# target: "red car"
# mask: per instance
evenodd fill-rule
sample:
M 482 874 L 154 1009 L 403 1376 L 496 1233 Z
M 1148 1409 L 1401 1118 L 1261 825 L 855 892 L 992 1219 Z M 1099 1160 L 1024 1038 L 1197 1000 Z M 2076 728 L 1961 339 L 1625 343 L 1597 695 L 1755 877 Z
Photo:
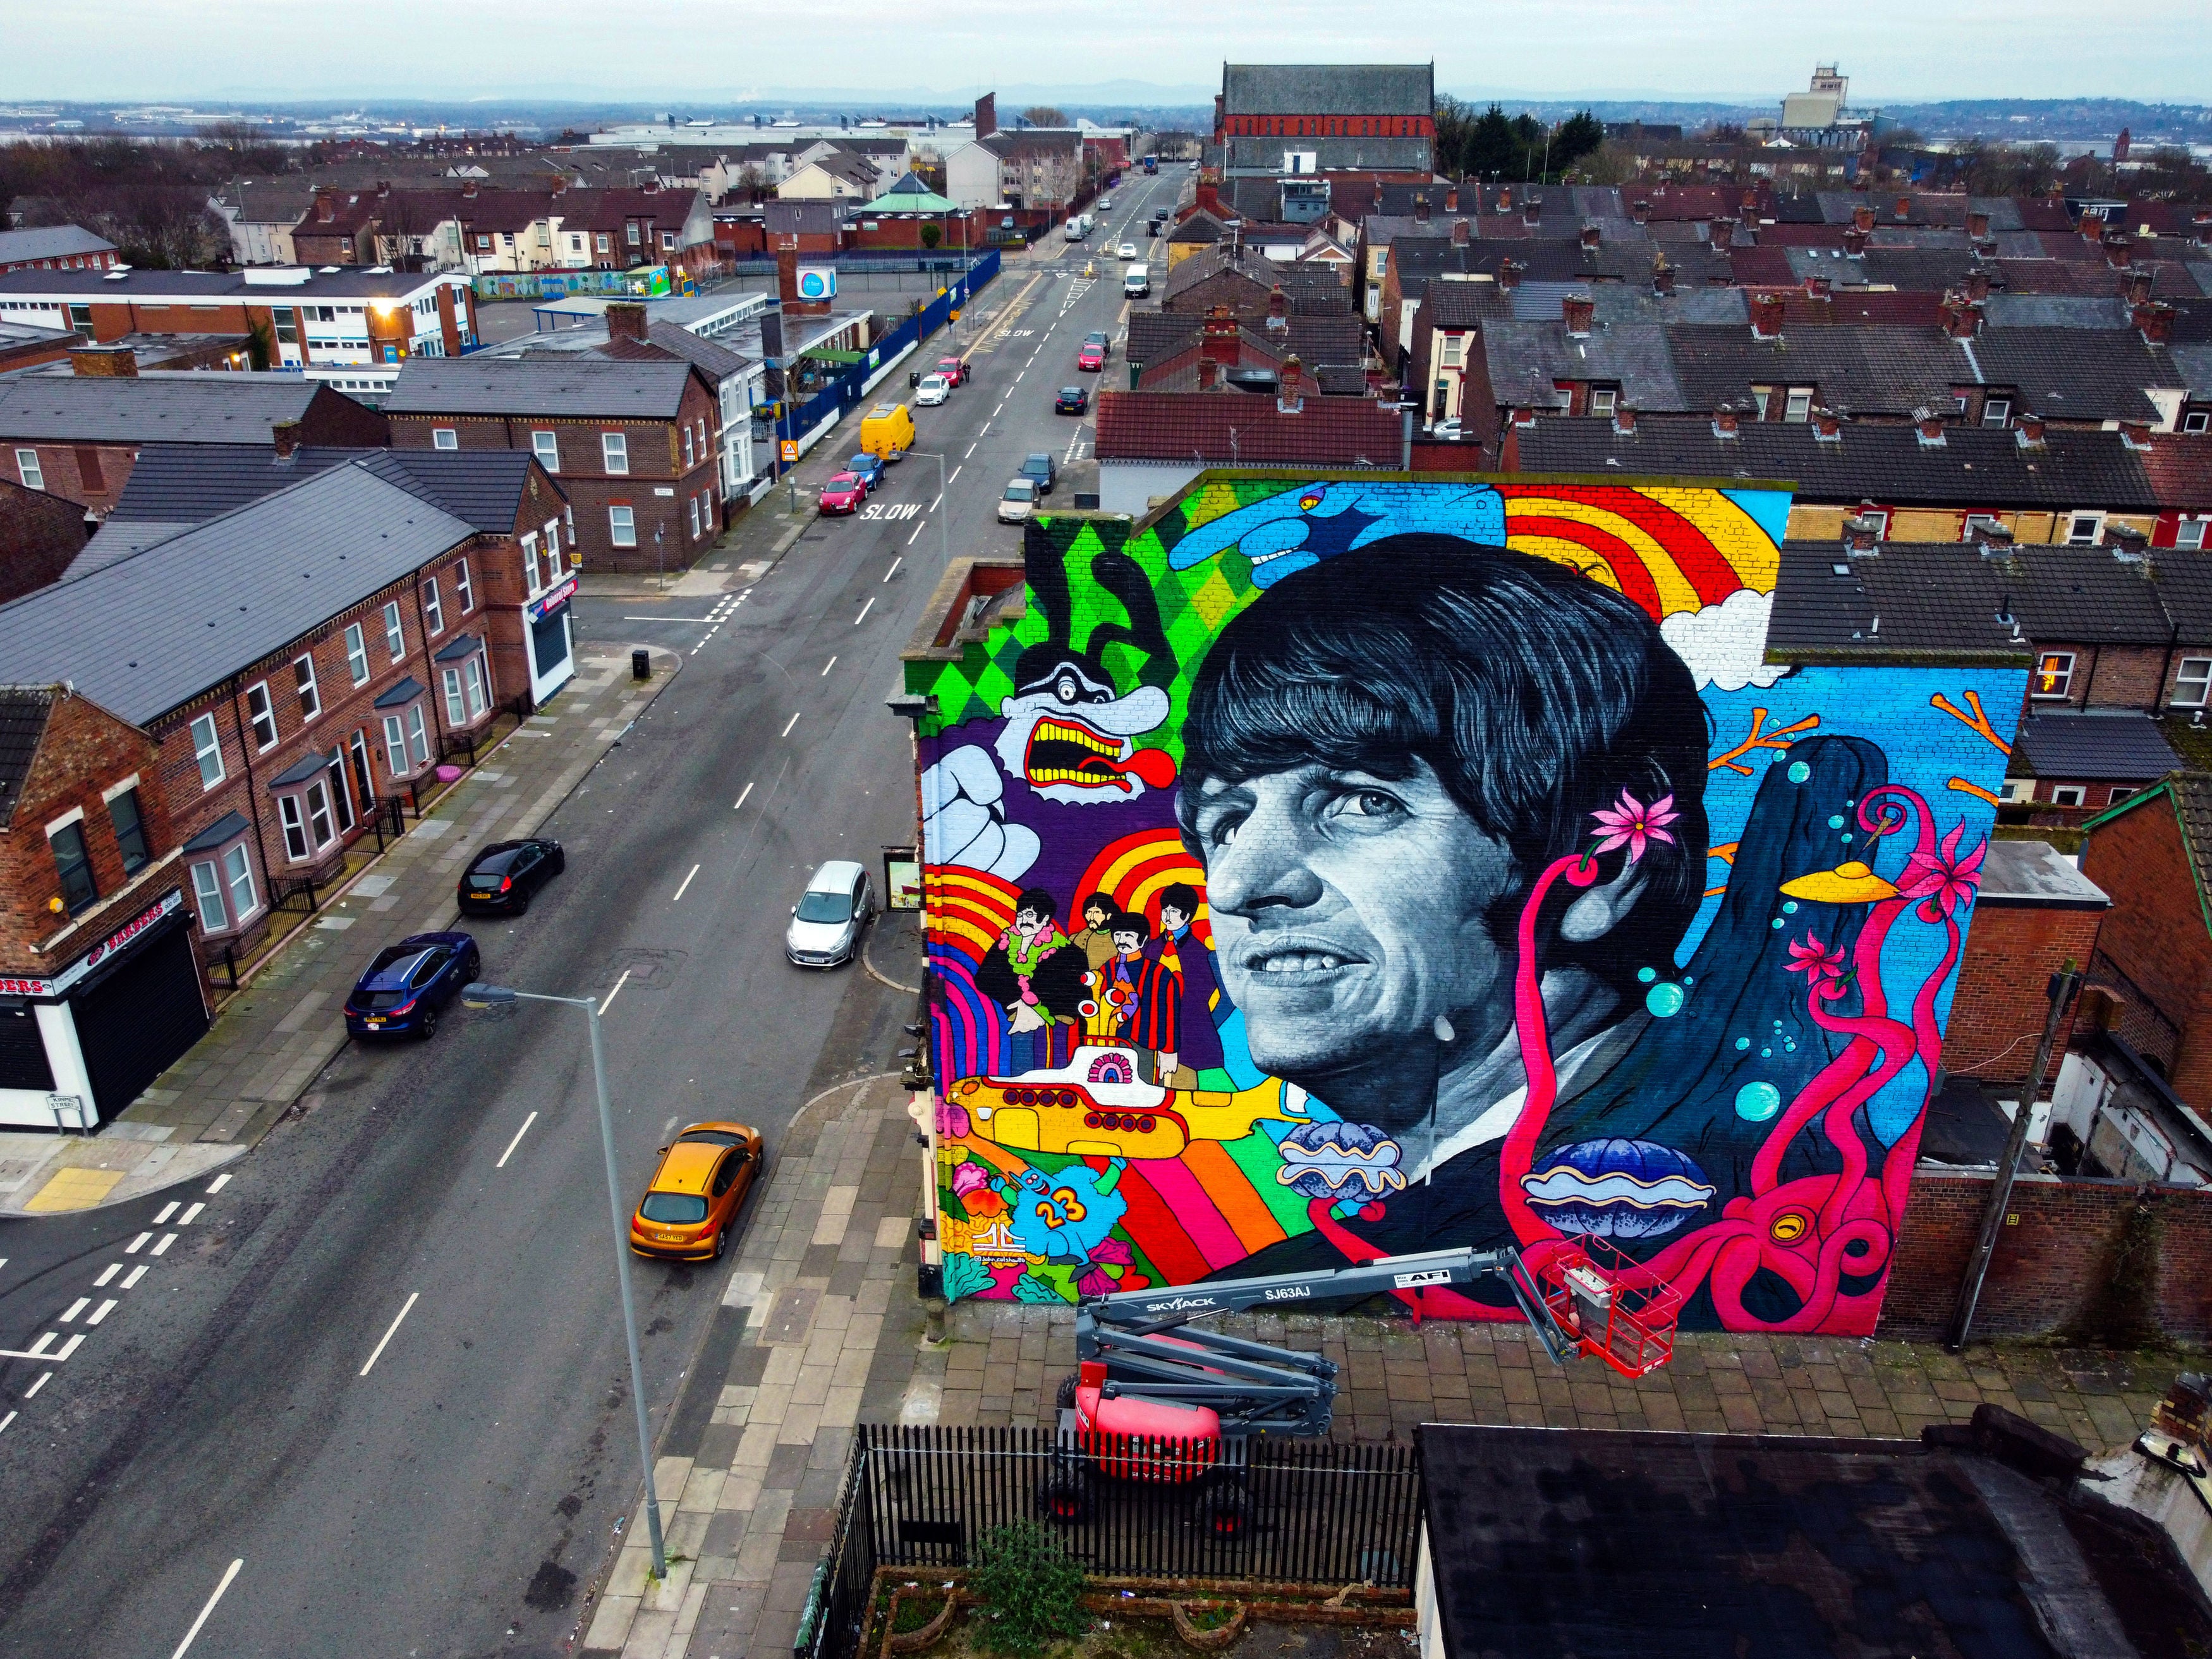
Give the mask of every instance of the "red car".
M 1095 343 L 1085 343 L 1079 350 L 1076 364 L 1080 371 L 1103 371 L 1105 360 L 1104 349 Z
M 944 377 L 951 386 L 956 389 L 965 382 L 969 375 L 969 369 L 964 359 L 955 356 L 940 359 L 934 372 Z
M 867 495 L 867 485 L 862 478 L 850 472 L 841 472 L 830 478 L 822 488 L 819 501 L 819 513 L 823 515 L 854 513 Z

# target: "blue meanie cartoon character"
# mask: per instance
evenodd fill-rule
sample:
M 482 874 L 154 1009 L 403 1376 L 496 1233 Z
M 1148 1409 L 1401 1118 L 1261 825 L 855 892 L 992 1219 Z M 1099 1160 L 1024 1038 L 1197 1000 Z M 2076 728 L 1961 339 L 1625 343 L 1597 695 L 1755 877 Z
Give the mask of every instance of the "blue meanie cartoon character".
M 1078 1163 L 1050 1176 L 1032 1167 L 1023 1170 L 1018 1186 L 999 1176 L 990 1183 L 1008 1202 L 1011 1212 L 1006 1225 L 1024 1252 L 1061 1264 L 1078 1265 L 1089 1261 L 1091 1250 L 1108 1236 L 1127 1208 L 1115 1189 L 1125 1162 L 1115 1158 L 1103 1173 Z
M 1253 584 L 1264 589 L 1294 572 L 1392 535 L 1421 532 L 1449 534 L 1474 543 L 1498 546 L 1506 544 L 1504 501 L 1493 488 L 1475 485 L 1455 489 L 1426 483 L 1348 481 L 1309 483 L 1230 513 L 1183 535 L 1170 552 L 1170 565 L 1181 570 L 1231 547 L 1251 560 Z

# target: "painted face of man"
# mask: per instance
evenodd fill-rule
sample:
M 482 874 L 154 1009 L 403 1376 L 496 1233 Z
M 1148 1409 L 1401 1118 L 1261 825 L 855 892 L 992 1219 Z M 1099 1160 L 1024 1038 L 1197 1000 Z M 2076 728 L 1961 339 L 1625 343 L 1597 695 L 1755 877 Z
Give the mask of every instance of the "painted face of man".
M 1170 932 L 1179 932 L 1188 925 L 1190 915 L 1179 908 L 1171 904 L 1163 903 L 1160 912 L 1163 929 Z
M 1508 849 L 1475 826 L 1425 762 L 1398 781 L 1313 764 L 1231 783 L 1206 780 L 1194 816 L 1224 988 L 1244 1015 L 1252 1057 L 1263 1068 L 1292 1081 L 1322 1080 L 1372 1064 L 1402 1044 L 1428 1040 L 1440 1014 L 1467 1030 L 1495 1024 L 1511 990 L 1509 955 L 1492 937 L 1484 918 L 1517 873 Z
M 1026 937 L 1034 937 L 1044 929 L 1048 920 L 1033 910 L 1025 908 L 1017 911 L 1013 920 L 1016 931 Z
M 1124 958 L 1133 960 L 1139 953 L 1142 945 L 1141 937 L 1133 931 L 1123 930 L 1111 934 L 1112 944 L 1117 953 Z
M 1086 925 L 1094 930 L 1104 927 L 1109 918 L 1109 914 L 1104 907 L 1094 905 L 1087 908 L 1084 914 Z

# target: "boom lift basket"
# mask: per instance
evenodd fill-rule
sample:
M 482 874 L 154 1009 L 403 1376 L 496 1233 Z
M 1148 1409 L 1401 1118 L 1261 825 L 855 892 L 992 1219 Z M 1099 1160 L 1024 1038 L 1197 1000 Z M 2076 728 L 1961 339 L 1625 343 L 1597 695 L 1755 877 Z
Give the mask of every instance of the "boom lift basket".
M 1670 1359 L 1684 1298 L 1681 1293 L 1600 1237 L 1577 1234 L 1546 1259 L 1535 1273 L 1547 1310 L 1583 1353 L 1596 1357 L 1626 1377 L 1639 1378 Z

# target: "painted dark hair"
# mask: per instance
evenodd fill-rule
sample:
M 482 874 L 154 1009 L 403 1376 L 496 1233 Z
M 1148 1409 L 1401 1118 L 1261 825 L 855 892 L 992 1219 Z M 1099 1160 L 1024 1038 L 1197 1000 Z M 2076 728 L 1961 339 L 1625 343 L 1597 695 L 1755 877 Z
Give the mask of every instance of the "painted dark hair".
M 1034 887 L 1019 892 L 1013 912 L 1017 916 L 1024 911 L 1030 911 L 1049 924 L 1057 919 L 1057 908 L 1053 895 L 1047 890 Z
M 1188 884 L 1177 882 L 1166 886 L 1159 894 L 1158 903 L 1163 909 L 1170 906 L 1177 909 L 1188 921 L 1195 919 L 1200 906 L 1196 890 Z
M 1105 931 L 1109 938 L 1124 932 L 1134 932 L 1140 945 L 1151 938 L 1152 929 L 1148 920 L 1139 913 L 1122 912 L 1113 915 L 1106 925 Z
M 1593 811 L 1629 792 L 1644 803 L 1674 796 L 1675 844 L 1650 843 L 1639 866 L 1651 884 L 1617 928 L 1589 947 L 1553 943 L 1554 959 L 1578 959 L 1607 979 L 1626 983 L 1640 965 L 1666 966 L 1700 902 L 1709 833 L 1702 799 L 1708 750 L 1708 721 L 1692 674 L 1644 611 L 1621 595 L 1559 563 L 1437 534 L 1403 534 L 1290 574 L 1224 628 L 1200 669 L 1188 701 L 1178 820 L 1195 852 L 1194 813 L 1201 787 L 1313 764 L 1402 779 L 1425 761 L 1472 822 L 1512 853 L 1522 878 L 1490 916 L 1495 936 L 1508 943 L 1528 880 L 1550 860 L 1590 844 Z M 1623 867 L 1618 851 L 1602 860 L 1608 879 Z
M 1085 899 L 1076 910 L 1076 917 L 1087 921 L 1090 913 L 1094 909 L 1103 910 L 1110 922 L 1120 908 L 1110 896 L 1102 891 L 1093 893 Z

